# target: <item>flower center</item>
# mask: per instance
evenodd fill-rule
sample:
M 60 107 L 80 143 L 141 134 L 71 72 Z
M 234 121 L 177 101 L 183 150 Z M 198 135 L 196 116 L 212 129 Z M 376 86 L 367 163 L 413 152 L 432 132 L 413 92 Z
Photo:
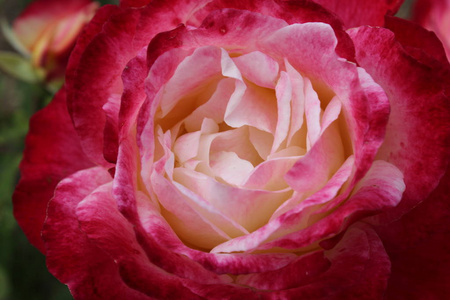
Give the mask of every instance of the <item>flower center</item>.
M 158 103 L 154 117 L 155 153 L 154 175 L 161 179 L 152 181 L 155 195 L 161 205 L 163 214 L 179 237 L 188 244 L 201 248 L 210 249 L 223 242 L 252 232 L 276 218 L 322 187 L 324 182 L 313 182 L 300 192 L 294 190 L 285 175 L 318 143 L 324 144 L 327 158 L 335 162 L 326 166 L 327 176 L 332 176 L 345 160 L 346 155 L 340 131 L 341 115 L 341 101 L 325 88 L 317 88 L 325 101 L 321 101 L 310 79 L 303 76 L 285 60 L 280 62 L 258 51 L 232 57 L 223 49 L 215 47 L 204 47 L 195 50 L 184 58 L 168 81 L 158 92 Z

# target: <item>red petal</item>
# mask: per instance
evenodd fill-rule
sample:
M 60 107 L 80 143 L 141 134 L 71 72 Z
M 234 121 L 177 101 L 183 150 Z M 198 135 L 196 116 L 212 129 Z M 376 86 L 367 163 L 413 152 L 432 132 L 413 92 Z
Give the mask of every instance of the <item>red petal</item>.
M 427 199 L 399 220 L 395 222 L 377 229 L 389 254 L 392 264 L 392 274 L 388 284 L 387 295 L 388 299 L 445 299 L 448 295 L 450 276 L 450 195 L 449 191 L 450 183 L 450 170 L 442 179 L 438 187 Z
M 56 95 L 52 102 L 45 108 L 34 115 L 30 122 L 30 129 L 26 141 L 24 156 L 20 166 L 22 176 L 13 197 L 15 218 L 24 231 L 31 243 L 42 252 L 46 252 L 41 237 L 41 231 L 46 215 L 47 204 L 53 196 L 54 189 L 60 180 L 79 170 L 92 166 L 92 164 L 83 153 L 68 113 L 66 105 L 64 87 Z
M 313 271 L 319 273 L 315 276 L 308 278 L 308 274 L 297 276 L 296 269 L 293 274 L 278 272 L 269 273 L 254 276 L 265 277 L 266 284 L 274 287 L 278 284 L 284 284 L 297 281 L 300 286 L 284 290 L 271 292 L 269 299 L 348 299 L 352 300 L 361 299 L 382 299 L 383 297 L 390 271 L 390 265 L 389 258 L 384 249 L 382 242 L 373 229 L 366 225 L 359 223 L 349 228 L 337 245 L 332 249 L 325 251 L 325 257 L 329 259 L 331 263 L 327 269 L 323 262 L 319 263 L 319 268 Z M 286 266 L 286 271 L 291 266 Z
M 320 4 L 337 14 L 344 22 L 346 29 L 363 25 L 382 26 L 384 23 L 384 17 L 386 14 L 390 15 L 394 15 L 402 4 L 404 0 L 374 0 L 370 1 L 350 0 L 314 0 L 315 2 Z
M 423 64 L 410 56 L 395 39 L 393 33 L 387 29 L 368 27 L 361 27 L 349 31 L 355 43 L 357 59 L 359 63 L 387 93 L 391 106 L 391 112 L 387 128 L 385 140 L 378 153 L 377 158 L 390 162 L 396 166 L 404 173 L 406 188 L 403 198 L 399 205 L 385 213 L 379 221 L 394 220 L 425 199 L 437 185 L 446 168 L 450 155 L 450 102 L 447 94 L 450 86 L 448 77 L 443 76 L 442 67 L 435 69 Z
M 47 265 L 50 271 L 60 280 L 68 285 L 75 299 L 91 299 L 95 300 L 108 299 L 151 299 L 125 285 L 120 276 L 118 267 L 112 259 L 100 249 L 94 245 L 80 229 L 76 214 L 76 208 L 80 201 L 94 191 L 97 187 L 110 181 L 111 177 L 103 168 L 93 168 L 77 172 L 61 182 L 56 189 L 55 196 L 50 203 L 48 209 L 48 216 L 44 225 L 43 236 L 47 249 Z
M 120 6 L 123 7 L 141 7 L 146 5 L 150 3 L 153 0 L 120 0 Z

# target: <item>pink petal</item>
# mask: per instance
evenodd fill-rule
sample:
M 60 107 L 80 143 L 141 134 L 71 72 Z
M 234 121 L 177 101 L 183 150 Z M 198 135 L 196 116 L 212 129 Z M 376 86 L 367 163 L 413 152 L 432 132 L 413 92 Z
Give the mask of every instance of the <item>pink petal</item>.
M 292 87 L 292 97 L 290 127 L 287 143 L 289 145 L 295 141 L 306 140 L 306 128 L 304 128 L 304 132 L 305 138 L 299 137 L 298 135 L 302 134 L 302 132 L 299 132 L 303 124 L 305 107 L 304 80 L 303 76 L 286 60 L 285 61 L 286 71 L 289 75 Z M 298 138 L 294 138 L 296 134 Z
M 69 63 L 70 74 L 67 78 L 68 103 L 75 128 L 81 140 L 82 147 L 90 159 L 106 167 L 111 167 L 110 163 L 106 162 L 103 153 L 104 144 L 103 135 L 106 119 L 102 107 L 114 93 L 121 93 L 123 89 L 120 75 L 127 62 L 136 54 L 130 43 L 133 37 L 139 15 L 136 10 L 132 15 L 114 12 L 109 14 L 115 13 L 103 26 L 95 24 L 87 29 L 89 35 L 90 29 L 96 34 L 88 44 L 80 57 L 76 55 L 72 57 Z M 102 49 L 101 53 L 98 49 Z
M 299 156 L 295 156 L 291 157 L 281 157 L 267 160 L 255 167 L 249 175 L 243 186 L 246 188 L 254 189 L 271 190 L 281 190 L 289 187 L 284 177 L 286 174 L 294 165 L 299 159 Z
M 185 58 L 178 66 L 173 75 L 164 87 L 164 94 L 159 105 L 162 112 L 161 118 L 165 116 L 178 104 L 183 106 L 178 108 L 186 114 L 194 108 L 199 105 L 198 101 L 198 97 L 188 97 L 197 90 L 203 87 L 221 73 L 220 65 L 221 59 L 221 50 L 214 47 L 204 47 L 194 50 L 193 54 Z
M 66 80 L 67 85 L 69 109 L 84 150 L 91 159 L 97 163 L 108 167 L 112 166 L 103 158 L 103 132 L 106 120 L 102 107 L 111 94 L 122 92 L 121 74 L 129 60 L 135 57 L 141 49 L 148 45 L 150 41 L 158 33 L 172 29 L 181 22 L 185 21 L 194 11 L 200 3 L 176 1 L 172 3 L 157 1 L 153 1 L 142 9 L 120 8 L 116 6 L 103 6 L 96 15 L 94 19 L 80 37 L 69 62 Z
M 251 232 L 265 224 L 268 220 L 270 216 L 281 203 L 288 198 L 292 192 L 289 190 L 276 191 L 252 190 L 235 187 L 221 183 L 208 176 L 189 170 L 180 168 L 175 170 L 174 176 L 174 180 L 180 183 L 197 195 L 201 196 L 204 199 L 213 207 Z
M 298 298 L 311 299 L 382 299 L 385 291 L 390 272 L 390 261 L 382 242 L 373 229 L 366 225 L 359 223 L 349 228 L 340 241 L 331 249 L 325 251 L 324 255 L 330 262 L 330 268 L 325 268 L 323 260 L 316 269 L 310 270 L 316 273 L 314 277 L 302 276 L 293 276 L 282 270 L 266 274 L 256 275 L 255 282 L 262 282 L 263 278 L 268 283 L 264 284 L 273 288 L 290 287 L 283 290 L 270 292 L 271 299 L 294 299 Z M 287 265 L 286 272 L 291 267 Z M 320 257 L 315 259 L 320 262 Z
M 352 61 L 354 61 L 354 51 L 352 43 L 350 39 L 343 29 L 342 24 L 338 17 L 321 6 L 310 1 L 303 2 L 291 1 L 255 0 L 242 1 L 228 0 L 215 0 L 210 2 L 205 6 L 195 12 L 190 19 L 191 23 L 197 26 L 210 12 L 227 7 L 261 14 L 277 18 L 283 20 L 289 24 L 313 22 L 319 22 L 331 24 L 337 35 L 339 42 L 336 50 L 340 56 Z M 244 26 L 247 28 L 248 24 Z
M 232 152 L 236 153 L 240 158 L 248 161 L 255 166 L 261 162 L 261 158 L 256 151 L 249 138 L 250 136 L 248 127 L 244 126 L 236 129 L 220 132 L 214 135 L 214 139 L 211 139 L 210 153 L 214 153 L 223 151 Z
M 357 186 L 348 199 L 341 205 L 343 199 L 347 198 L 348 194 L 344 193 L 320 209 L 314 212 L 308 218 L 308 222 L 313 224 L 303 230 L 299 230 L 287 235 L 283 234 L 279 239 L 262 245 L 259 249 L 269 249 L 273 247 L 280 247 L 293 249 L 302 247 L 310 243 L 338 233 L 348 225 L 366 215 L 370 215 L 379 213 L 391 207 L 395 207 L 400 201 L 405 187 L 403 180 L 403 174 L 394 166 L 384 161 L 375 161 L 369 171 Z M 289 220 L 288 213 L 285 217 L 285 222 L 282 227 L 287 227 L 285 226 L 295 219 Z
M 167 182 L 156 175 L 153 177 L 155 194 L 158 196 L 159 201 L 169 213 L 163 214 L 177 234 L 182 239 L 204 249 L 210 249 L 216 245 L 220 244 L 234 236 L 239 236 L 247 233 L 228 218 L 221 212 L 208 204 L 208 202 L 181 185 L 180 184 Z M 178 173 L 176 178 L 179 182 Z
M 199 299 L 187 288 L 183 286 L 183 280 L 162 270 L 150 262 L 145 252 L 136 239 L 133 227 L 117 209 L 116 203 L 112 197 L 111 183 L 99 187 L 79 204 L 76 212 L 79 219 L 81 228 L 86 234 L 90 242 L 106 252 L 108 256 L 102 255 L 112 260 L 120 272 L 121 279 L 132 287 L 132 291 L 136 294 L 136 289 L 140 290 L 139 297 L 145 297 L 140 293 L 144 293 L 151 297 L 168 298 L 181 298 L 186 297 L 194 299 Z M 139 286 L 145 276 L 146 289 Z M 117 285 L 109 286 L 112 282 L 107 282 L 108 289 L 111 290 Z M 134 269 L 133 274 L 129 272 Z M 102 276 L 98 276 L 95 278 L 102 278 Z
M 450 137 L 450 106 L 445 91 L 448 87 L 448 78 L 442 71 L 442 67 L 436 68 L 423 64 L 412 58 L 395 39 L 394 34 L 387 29 L 364 27 L 349 31 L 356 44 L 358 61 L 385 90 L 389 98 L 392 109 L 384 142 L 377 155 L 378 159 L 383 159 L 397 166 L 405 175 L 406 190 L 400 205 L 386 213 L 383 220 L 394 220 L 422 201 L 436 186 L 440 177 L 444 174 L 449 157 L 450 147 L 448 141 Z
M 297 229 L 293 227 L 304 227 L 307 220 L 306 216 L 310 211 L 313 206 L 322 204 L 333 199 L 339 190 L 349 177 L 352 171 L 354 160 L 352 156 L 328 182 L 324 188 L 307 199 L 299 198 L 298 194 L 294 194 L 291 199 L 289 199 L 275 211 L 273 216 L 268 224 L 249 235 L 237 238 L 216 247 L 212 252 L 224 252 L 235 251 L 235 249 L 240 249 L 237 251 L 246 251 L 251 250 L 261 245 L 272 235 L 277 232 L 287 228 L 287 230 L 277 235 L 282 237 L 287 231 L 292 232 Z M 280 216 L 286 212 L 285 216 Z
M 278 118 L 275 132 L 274 137 L 274 141 L 272 147 L 271 154 L 277 151 L 281 145 L 287 137 L 289 129 L 289 121 L 291 117 L 291 109 L 292 87 L 289 76 L 286 72 L 282 71 L 280 74 L 280 77 L 275 88 L 277 103 L 277 118 Z
M 183 244 L 166 221 L 156 209 L 157 206 L 151 204 L 151 200 L 141 193 L 136 196 L 140 221 L 143 227 L 150 237 L 155 240 L 155 244 L 160 248 L 170 250 L 188 257 L 197 263 L 190 263 L 194 269 L 198 262 L 205 268 L 219 274 L 242 274 L 259 272 L 265 270 L 274 270 L 286 265 L 297 256 L 289 253 L 281 254 L 244 254 L 240 253 L 226 254 L 215 254 L 193 249 Z M 208 283 L 212 283 L 218 276 L 209 273 L 209 278 L 202 278 L 203 282 Z M 166 258 L 170 256 L 168 250 L 157 250 L 162 252 L 162 257 Z M 220 279 L 224 281 L 230 280 L 226 275 Z M 197 270 L 193 275 L 198 276 L 201 271 Z M 151 253 L 156 253 L 154 247 Z M 180 270 L 183 267 L 179 266 Z
M 52 102 L 45 108 L 34 115 L 31 119 L 29 132 L 26 139 L 26 145 L 23 159 L 20 165 L 21 178 L 13 196 L 14 216 L 32 244 L 44 253 L 45 248 L 41 238 L 41 231 L 46 215 L 47 206 L 59 181 L 78 170 L 87 168 L 93 165 L 83 153 L 67 111 L 65 95 L 65 90 L 63 87 L 55 96 Z
M 205 116 L 213 120 L 218 124 L 222 123 L 225 113 L 227 102 L 223 99 L 230 99 L 234 91 L 235 87 L 235 80 L 231 78 L 226 78 L 221 80 L 220 80 L 214 93 L 209 100 L 205 103 L 196 108 L 189 116 L 184 119 L 184 124 L 188 132 L 192 132 L 200 129 L 202 120 Z
M 264 160 L 266 160 L 270 154 L 271 149 L 273 144 L 274 137 L 271 133 L 260 130 L 254 127 L 248 127 L 248 135 L 249 140 L 257 152 L 260 157 Z
M 274 134 L 276 129 L 277 120 L 276 115 L 273 114 L 273 111 L 277 111 L 276 97 L 273 90 L 265 89 L 252 84 L 248 83 L 244 94 L 238 99 L 230 99 L 225 116 L 225 121 L 230 127 L 238 128 L 246 125 L 254 127 L 260 130 Z
M 304 72 L 309 78 L 319 78 L 327 89 L 331 90 L 338 96 L 347 112 L 346 121 L 353 145 L 353 150 L 345 149 L 348 155 L 350 151 L 355 152 L 355 157 L 360 168 L 355 178 L 359 179 L 369 168 L 378 148 L 382 143 L 389 111 L 389 103 L 383 89 L 379 86 L 361 69 L 337 56 L 335 50 L 337 39 L 332 29 L 329 25 L 321 23 L 307 23 L 291 25 L 279 30 L 266 38 L 261 44 L 265 51 L 274 57 L 284 56 L 295 69 Z M 304 47 L 301 45 L 309 45 Z
M 286 182 L 295 190 L 302 193 L 309 192 L 314 192 L 321 188 L 328 180 L 339 168 L 345 160 L 344 155 L 344 150 L 342 144 L 341 138 L 336 126 L 330 126 L 326 131 L 304 157 L 300 158 L 285 176 Z
M 278 63 L 272 58 L 259 51 L 255 51 L 232 59 L 244 77 L 248 80 L 260 86 L 268 88 L 274 88 L 278 77 L 279 67 Z
M 230 152 L 223 151 L 214 153 L 210 157 L 210 166 L 215 176 L 222 178 L 225 181 L 233 185 L 239 186 L 243 184 L 246 180 L 250 173 L 253 171 L 254 167 L 251 163 L 246 160 L 240 158 L 235 152 Z
M 338 119 L 339 115 L 341 112 L 342 104 L 340 100 L 336 97 L 333 97 L 329 104 L 327 106 L 325 110 L 321 119 L 321 126 L 320 124 L 321 129 L 320 134 L 322 135 L 325 131 L 332 123 Z
M 131 299 L 150 299 L 143 294 L 127 286 L 119 275 L 119 269 L 113 259 L 89 240 L 84 232 L 80 229 L 76 214 L 76 208 L 80 201 L 93 192 L 97 187 L 111 181 L 111 176 L 104 170 L 99 167 L 80 171 L 60 182 L 56 189 L 54 197 L 48 206 L 48 216 L 44 225 L 43 236 L 47 249 L 47 265 L 50 271 L 64 283 L 68 284 L 72 294 L 77 299 L 102 299 L 116 297 Z M 97 293 L 92 293 L 94 288 Z
M 304 80 L 305 104 L 305 110 L 306 124 L 307 128 L 308 148 L 312 147 L 318 139 L 320 135 L 321 129 L 320 124 L 321 110 L 321 106 L 320 100 L 309 79 L 305 78 Z

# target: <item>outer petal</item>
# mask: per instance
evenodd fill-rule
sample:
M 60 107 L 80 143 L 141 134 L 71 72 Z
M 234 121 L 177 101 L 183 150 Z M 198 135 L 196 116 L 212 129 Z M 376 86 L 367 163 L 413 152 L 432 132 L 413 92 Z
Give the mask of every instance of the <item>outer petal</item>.
M 143 250 L 137 241 L 134 232 L 133 227 L 117 209 L 115 201 L 112 197 L 112 190 L 111 183 L 98 188 L 82 202 L 78 205 L 77 214 L 80 220 L 80 224 L 82 229 L 93 243 L 103 250 L 117 262 L 121 274 L 126 282 L 133 286 L 137 286 L 142 285 L 144 277 L 147 287 L 145 291 L 149 296 L 169 299 L 198 299 L 189 290 L 183 287 L 180 279 L 173 275 L 169 274 L 158 268 L 149 262 Z M 108 286 L 112 283 L 108 282 Z M 104 295 L 102 299 L 106 298 Z
M 78 172 L 62 181 L 58 186 L 48 209 L 48 216 L 44 227 L 43 234 L 47 249 L 47 264 L 50 271 L 60 280 L 68 285 L 75 299 L 151 299 L 144 295 L 126 286 L 119 274 L 119 269 L 115 262 L 105 253 L 88 240 L 84 232 L 80 230 L 75 210 L 79 202 L 99 186 L 111 180 L 110 174 L 101 168 L 93 168 Z
M 47 205 L 53 195 L 55 187 L 60 180 L 79 170 L 93 165 L 86 157 L 81 148 L 67 111 L 64 87 L 56 95 L 52 102 L 45 108 L 33 116 L 30 122 L 30 130 L 27 136 L 24 156 L 20 166 L 22 176 L 13 197 L 15 218 L 24 231 L 31 243 L 42 252 L 46 252 L 41 237 L 41 231 L 46 215 Z
M 228 284 L 229 281 L 224 280 L 184 256 L 169 252 L 147 237 L 139 223 L 130 223 L 118 210 L 112 192 L 110 183 L 100 187 L 80 203 L 77 209 L 77 213 L 82 229 L 93 243 L 98 246 L 111 256 L 119 266 L 120 275 L 127 284 L 151 297 L 159 299 L 205 299 L 201 297 L 209 299 L 238 299 L 245 296 L 250 297 L 252 292 L 244 288 Z M 117 194 L 117 190 L 113 193 Z
M 383 241 L 392 262 L 392 274 L 389 281 L 387 292 L 387 299 L 443 299 L 447 298 L 450 279 L 450 197 L 449 189 L 450 185 L 450 171 L 447 171 L 446 175 L 442 178 L 437 188 L 428 198 L 399 220 L 388 225 L 378 227 L 377 230 Z
M 443 43 L 446 50 L 447 56 L 450 60 L 450 35 L 448 30 L 450 23 L 450 1 L 446 0 L 419 0 L 415 2 L 415 6 L 413 12 L 413 20 L 417 22 L 425 28 L 432 31 L 436 33 L 436 34 Z
M 150 3 L 153 0 L 120 0 L 120 6 L 125 7 L 141 7 L 146 5 Z
M 394 15 L 402 4 L 404 0 L 376 0 L 370 1 L 348 0 L 314 0 L 314 2 L 318 3 L 337 14 L 344 22 L 346 28 L 356 27 L 363 25 L 382 26 L 384 23 L 384 17 L 386 14 L 390 15 Z
M 361 299 L 382 299 L 389 276 L 390 266 L 389 258 L 384 249 L 382 242 L 373 229 L 366 225 L 359 223 L 351 227 L 334 247 L 324 252 L 325 256 L 331 263 L 328 269 L 326 263 L 315 254 L 315 258 L 318 268 L 311 268 L 310 272 L 316 272 L 315 276 L 309 277 L 309 274 L 292 276 L 289 272 L 290 265 L 282 269 L 273 272 L 253 275 L 253 282 L 272 289 L 276 289 L 280 287 L 288 287 L 288 289 L 270 292 L 262 299 L 348 299 L 352 300 Z M 314 257 L 303 258 L 306 262 Z M 299 268 L 309 268 L 306 264 Z
M 111 163 L 105 160 L 103 152 L 107 143 L 109 151 L 108 160 L 113 162 L 110 156 L 113 152 L 109 147 L 118 147 L 113 138 L 104 140 L 104 133 L 106 117 L 102 107 L 112 95 L 122 93 L 121 75 L 127 63 L 141 51 L 157 33 L 172 29 L 180 23 L 185 22 L 194 11 L 202 7 L 209 0 L 195 1 L 160 1 L 156 0 L 142 8 L 120 8 L 116 6 L 105 6 L 100 9 L 96 16 L 81 36 L 69 63 L 68 72 L 66 79 L 67 85 L 69 107 L 74 124 L 86 154 L 96 163 L 111 168 Z
M 406 188 L 402 201 L 398 206 L 386 213 L 381 220 L 392 220 L 399 217 L 427 197 L 436 186 L 439 180 L 446 170 L 450 154 L 450 104 L 448 93 L 450 87 L 448 77 L 443 76 L 442 68 L 448 68 L 448 64 L 440 69 L 434 69 L 417 61 L 410 56 L 395 39 L 393 32 L 382 28 L 361 27 L 350 32 L 356 47 L 356 54 L 359 64 L 385 89 L 391 104 L 391 113 L 384 142 L 378 153 L 377 158 L 390 162 L 398 167 L 405 175 Z
M 97 27 L 93 26 L 88 27 L 87 32 L 101 30 L 84 50 L 78 60 L 76 56 L 71 59 L 69 72 L 75 76 L 67 76 L 68 101 L 75 127 L 80 137 L 83 148 L 88 156 L 94 161 L 105 166 L 110 166 L 103 156 L 104 132 L 106 120 L 106 116 L 102 108 L 111 96 L 122 92 L 122 85 L 120 81 L 122 71 L 128 61 L 135 52 L 131 45 L 138 21 L 139 14 L 136 10 L 131 13 L 115 13 L 112 17 L 110 13 L 109 21 Z M 110 147 L 117 148 L 117 144 L 111 143 Z M 102 11 L 107 11 L 108 7 Z
M 343 30 L 343 26 L 340 20 L 336 16 L 326 9 L 310 0 L 293 1 L 275 0 L 249 0 L 245 1 L 233 0 L 214 0 L 209 3 L 202 9 L 197 11 L 190 19 L 188 24 L 193 24 L 197 27 L 211 11 L 226 8 L 231 8 L 254 12 L 284 20 L 289 24 L 312 22 L 321 22 L 330 24 L 334 29 L 339 41 L 337 47 L 337 51 L 340 56 L 354 62 L 354 51 L 352 43 L 348 36 Z
M 391 30 L 395 35 L 396 40 L 400 42 L 405 50 L 410 55 L 422 63 L 427 64 L 436 69 L 442 68 L 445 69 L 448 65 L 448 63 L 444 47 L 441 42 L 432 31 L 429 31 L 418 25 L 407 20 L 401 19 L 396 17 L 386 16 L 385 19 L 385 27 Z M 449 16 L 450 14 L 450 7 L 449 9 Z

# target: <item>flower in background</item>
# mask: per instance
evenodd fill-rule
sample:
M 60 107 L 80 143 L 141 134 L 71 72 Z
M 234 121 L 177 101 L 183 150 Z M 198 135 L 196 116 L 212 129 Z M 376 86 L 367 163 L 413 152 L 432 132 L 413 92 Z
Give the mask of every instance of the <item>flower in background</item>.
M 418 0 L 415 5 L 414 11 L 413 20 L 417 22 L 427 29 L 435 32 L 438 37 L 442 42 L 444 46 L 446 53 L 448 59 L 450 59 L 450 0 Z
M 70 53 L 74 46 L 77 38 L 83 28 L 91 19 L 100 5 L 90 0 L 69 0 L 65 1 L 55 0 L 38 0 L 31 3 L 18 17 L 13 23 L 12 29 L 4 23 L 2 27 L 5 35 L 11 44 L 21 55 L 8 52 L 0 52 L 0 67 L 17 78 L 27 81 L 43 81 L 51 85 L 60 86 L 64 78 L 65 69 Z

